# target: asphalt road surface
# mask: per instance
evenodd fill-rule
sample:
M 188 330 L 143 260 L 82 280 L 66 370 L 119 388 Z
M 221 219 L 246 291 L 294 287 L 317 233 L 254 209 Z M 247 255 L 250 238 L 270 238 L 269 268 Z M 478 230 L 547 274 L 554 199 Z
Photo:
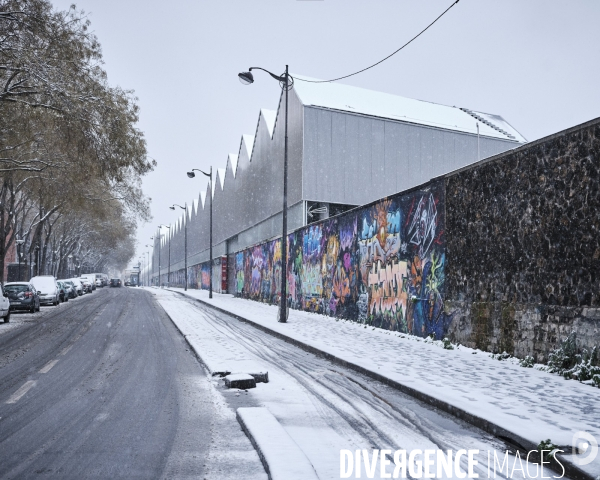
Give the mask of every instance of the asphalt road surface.
M 0 478 L 145 478 L 266 478 L 258 457 L 233 418 L 226 418 L 205 371 L 164 312 L 149 292 L 133 288 L 105 288 L 56 307 L 42 307 L 41 314 L 12 314 L 11 324 L 0 324 Z M 224 448 L 230 453 L 225 457 L 219 454 Z M 241 471 L 256 473 L 240 477 Z

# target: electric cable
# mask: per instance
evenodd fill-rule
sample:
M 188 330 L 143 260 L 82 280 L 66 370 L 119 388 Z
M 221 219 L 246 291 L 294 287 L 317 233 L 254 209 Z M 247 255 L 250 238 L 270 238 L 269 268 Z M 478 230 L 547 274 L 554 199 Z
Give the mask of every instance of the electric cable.
M 410 40 L 395 51 L 386 57 L 379 61 L 371 65 L 356 72 L 340 77 L 328 80 L 309 80 L 295 77 L 295 80 L 312 83 L 325 83 L 332 82 L 350 77 L 356 75 L 374 67 L 380 64 L 390 58 L 394 55 L 399 52 L 415 40 L 438 21 L 441 18 L 452 8 L 460 1 L 457 0 L 453 3 L 432 22 L 425 28 Z

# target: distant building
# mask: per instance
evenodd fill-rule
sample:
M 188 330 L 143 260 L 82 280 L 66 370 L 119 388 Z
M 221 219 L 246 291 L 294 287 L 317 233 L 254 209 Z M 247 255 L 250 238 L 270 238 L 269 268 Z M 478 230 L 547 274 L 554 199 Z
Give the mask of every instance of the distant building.
M 295 84 L 289 95 L 288 136 L 289 140 L 288 203 L 288 227 L 290 231 L 310 223 L 423 183 L 434 177 L 473 163 L 479 160 L 517 147 L 526 142 L 525 138 L 501 116 L 411 99 L 336 83 L 310 83 L 295 75 Z M 219 263 L 231 260 L 232 253 L 281 234 L 285 102 L 282 94 L 277 111 L 261 110 L 254 134 L 242 136 L 238 152 L 229 154 L 224 168 L 216 169 L 213 182 L 213 256 Z M 210 187 L 206 188 L 192 205 L 188 219 L 188 267 L 208 261 Z M 180 283 L 184 261 L 183 216 L 162 240 L 159 259 L 158 236 L 156 234 L 150 276 L 157 277 L 159 264 L 163 283 L 167 282 L 167 246 L 170 241 L 172 283 Z M 214 269 L 214 289 L 220 290 L 221 267 Z

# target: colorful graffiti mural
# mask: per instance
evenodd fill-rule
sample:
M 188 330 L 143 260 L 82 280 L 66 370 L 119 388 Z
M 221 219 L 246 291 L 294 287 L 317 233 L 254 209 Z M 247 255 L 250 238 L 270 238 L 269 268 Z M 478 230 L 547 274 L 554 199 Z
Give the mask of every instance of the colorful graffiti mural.
M 444 202 L 442 185 L 436 182 L 423 189 L 390 197 L 342 215 L 299 229 L 288 236 L 288 294 L 291 308 L 313 311 L 378 327 L 423 336 L 434 334 L 439 339 L 446 334 L 451 318 L 444 310 L 444 269 L 445 265 Z M 279 302 L 281 270 L 281 240 L 275 240 L 246 249 L 236 254 L 235 268 L 237 294 L 258 301 L 273 303 Z

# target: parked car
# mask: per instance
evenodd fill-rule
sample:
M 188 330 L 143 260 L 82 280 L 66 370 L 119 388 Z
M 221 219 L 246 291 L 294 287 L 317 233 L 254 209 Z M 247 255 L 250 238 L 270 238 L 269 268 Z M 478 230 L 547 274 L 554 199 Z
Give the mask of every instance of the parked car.
M 9 324 L 11 311 L 10 306 L 10 302 L 8 296 L 8 292 L 5 292 L 3 287 L 4 286 L 0 285 L 0 294 L 1 292 L 0 301 L 0 318 L 3 318 L 4 322 Z
M 95 274 L 84 274 L 86 275 L 81 275 L 80 279 L 84 279 L 88 281 L 91 285 L 92 286 L 92 290 L 96 290 L 96 281 Z
M 60 303 L 59 292 L 55 277 L 50 275 L 43 275 L 41 276 L 36 276 L 31 278 L 29 283 L 33 284 L 39 294 L 40 304 L 48 304 L 56 306 Z
M 84 293 L 92 293 L 92 290 L 93 292 L 92 284 L 88 279 L 84 277 L 80 277 L 79 279 L 83 285 Z
M 97 287 L 101 287 L 108 286 L 109 282 L 109 280 L 108 275 L 107 275 L 103 273 L 94 273 L 89 275 L 94 276 L 96 283 Z
M 31 283 L 25 282 L 12 282 L 4 284 L 4 291 L 8 293 L 8 297 L 10 302 L 10 309 L 14 311 L 17 310 L 27 310 L 31 313 L 33 313 L 40 310 L 40 300 L 36 289 Z
M 110 278 L 110 287 L 121 287 L 121 283 L 122 285 L 121 279 L 116 278 L 112 278 L 111 280 Z
M 69 299 L 73 299 L 78 297 L 78 296 L 75 285 L 69 280 L 61 280 L 62 282 L 65 286 L 67 290 L 67 294 Z
M 84 290 L 83 285 L 79 279 L 75 278 L 67 279 L 75 286 L 76 292 L 78 296 L 82 296 L 84 294 Z
M 57 279 L 57 283 L 59 290 L 59 298 L 61 302 L 67 302 L 69 298 L 68 295 L 68 289 L 66 285 L 61 281 Z

